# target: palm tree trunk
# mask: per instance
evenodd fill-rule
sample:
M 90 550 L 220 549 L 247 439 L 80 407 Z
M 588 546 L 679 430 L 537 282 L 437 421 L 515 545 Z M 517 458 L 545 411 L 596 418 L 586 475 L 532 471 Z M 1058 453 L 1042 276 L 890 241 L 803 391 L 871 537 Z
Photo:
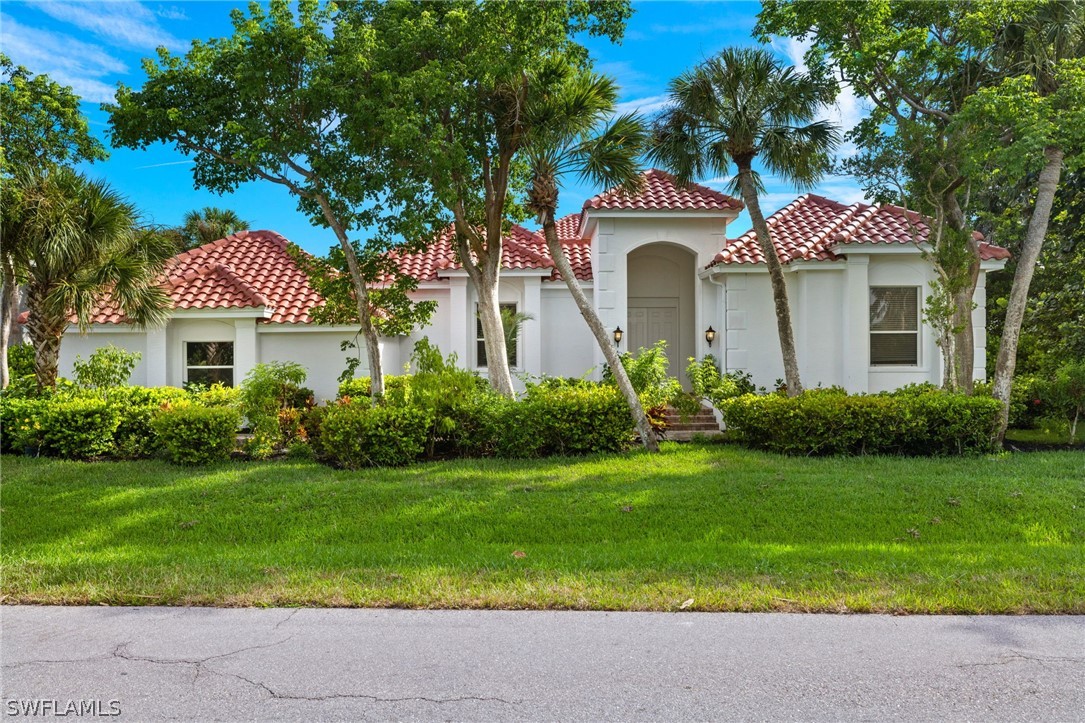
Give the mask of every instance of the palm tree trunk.
M 35 350 L 35 374 L 39 391 L 46 389 L 56 389 L 61 341 L 68 324 L 67 317 L 51 318 L 46 309 L 44 302 L 47 294 L 42 290 L 31 286 L 28 290 L 28 312 L 27 329 Z
M 1009 298 L 992 387 L 992 395 L 1002 403 L 996 439 L 1000 445 L 1003 440 L 1008 424 L 1009 407 L 1021 328 L 1030 285 L 1047 231 L 1054 199 L 1058 186 L 1064 154 L 1060 148 L 1050 147 L 1044 150 L 1045 164 L 1039 176 L 1036 199 L 1018 260 Z
M 595 338 L 611 370 L 617 385 L 627 403 L 636 428 L 645 449 L 652 452 L 659 452 L 658 438 L 647 417 L 640 400 L 630 381 L 617 350 L 591 302 L 587 297 L 579 283 L 567 258 L 562 251 L 556 230 L 553 210 L 547 210 L 543 220 L 543 230 L 549 251 L 581 314 Z
M 326 220 L 335 234 L 344 253 L 354 289 L 357 309 L 361 330 L 365 343 L 371 383 L 371 394 L 373 401 L 378 399 L 384 395 L 384 382 L 378 335 L 376 329 L 369 300 L 368 287 L 361 270 L 360 264 L 345 229 L 339 221 L 327 198 L 322 194 L 317 194 L 316 197 Z
M 795 396 L 803 392 L 800 375 L 785 279 L 783 275 L 782 267 L 772 243 L 769 228 L 759 205 L 757 190 L 752 177 L 752 169 L 749 161 L 738 162 L 738 182 L 758 240 L 764 255 L 771 283 L 788 396 Z
M 0 275 L 2 275 L 2 298 L 0 298 L 0 346 L 0 389 L 7 388 L 10 382 L 10 371 L 8 361 L 8 353 L 12 331 L 18 311 L 19 290 L 15 280 L 14 271 L 11 259 L 5 256 L 1 262 Z

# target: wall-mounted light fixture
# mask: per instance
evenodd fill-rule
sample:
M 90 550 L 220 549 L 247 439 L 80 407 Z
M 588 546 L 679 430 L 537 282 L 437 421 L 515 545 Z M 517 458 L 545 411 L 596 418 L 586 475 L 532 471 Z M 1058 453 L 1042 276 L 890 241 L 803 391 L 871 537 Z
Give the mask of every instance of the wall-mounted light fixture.
M 710 349 L 716 337 L 716 333 L 711 324 L 705 332 L 705 338 L 707 342 Z
M 624 333 L 620 326 L 615 328 L 613 334 L 613 338 L 616 346 L 619 346 L 622 340 Z

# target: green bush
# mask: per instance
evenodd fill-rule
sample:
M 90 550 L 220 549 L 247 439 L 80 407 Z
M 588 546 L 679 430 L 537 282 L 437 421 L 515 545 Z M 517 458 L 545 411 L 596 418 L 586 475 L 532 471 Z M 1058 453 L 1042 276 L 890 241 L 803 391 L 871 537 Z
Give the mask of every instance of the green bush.
M 340 383 L 337 394 L 338 399 L 359 399 L 371 396 L 371 380 L 369 376 L 364 376 L 351 379 Z M 394 391 L 404 391 L 409 387 L 411 375 L 398 376 L 392 375 L 385 375 L 385 393 L 388 394 Z
M 36 417 L 40 430 L 40 445 L 43 453 L 70 459 L 85 459 L 108 454 L 113 450 L 113 441 L 120 419 L 117 409 L 107 401 L 95 398 L 54 398 L 45 402 L 39 407 Z
M 668 375 L 669 360 L 666 354 L 667 341 L 661 340 L 652 347 L 640 349 L 635 356 L 631 352 L 622 353 L 621 358 L 622 364 L 628 374 L 631 384 L 641 399 L 646 410 L 665 406 L 682 393 L 681 385 L 678 380 Z M 603 370 L 603 381 L 609 384 L 613 384 L 613 373 L 606 365 Z
M 1040 381 L 1037 385 L 1037 393 L 1048 416 L 1068 422 L 1069 442 L 1074 443 L 1077 425 L 1081 416 L 1085 413 L 1085 360 L 1067 364 L 1059 368 L 1052 379 Z
M 42 406 L 47 403 L 47 399 L 29 397 L 11 396 L 6 393 L 0 395 L 0 452 L 21 452 L 26 447 L 35 448 L 40 447 L 40 427 L 37 418 Z
M 345 468 L 400 466 L 416 461 L 424 452 L 431 421 L 430 416 L 422 410 L 404 407 L 372 406 L 367 403 L 352 402 L 329 406 L 323 416 L 319 438 L 320 449 L 325 458 Z
M 730 372 L 722 375 L 718 362 L 713 355 L 706 355 L 700 362 L 691 356 L 686 372 L 691 384 L 692 393 L 699 403 L 701 399 L 709 399 L 716 407 L 725 400 L 746 394 L 752 394 L 758 391 L 749 372 Z
M 113 454 L 119 457 L 130 458 L 149 457 L 157 453 L 161 447 L 152 423 L 156 415 L 166 406 L 191 403 L 191 395 L 183 389 L 174 387 L 132 387 L 116 387 L 110 391 L 109 402 L 115 409 L 119 418 L 119 423 L 114 435 Z
M 1033 429 L 1037 427 L 1037 423 L 1044 415 L 1046 410 L 1040 397 L 1039 388 L 1040 380 L 1031 376 L 1019 376 L 1014 378 L 1011 393 L 1008 426 L 1015 429 Z M 978 381 L 974 383 L 973 396 L 991 396 L 993 391 L 993 383 L 984 381 Z
M 206 407 L 224 407 L 240 410 L 240 389 L 236 387 L 230 387 L 217 382 L 209 387 L 201 388 L 190 388 L 189 390 L 194 400 L 200 405 Z
M 808 390 L 795 398 L 776 393 L 763 396 L 747 395 L 724 401 L 720 408 L 728 430 L 744 445 L 795 455 L 874 454 L 933 455 L 982 453 L 993 451 L 993 436 L 1000 404 L 993 399 L 938 392 L 849 396 L 840 389 Z
M 239 398 L 242 413 L 248 421 L 253 435 L 247 446 L 249 453 L 256 458 L 267 458 L 298 436 L 300 410 L 312 405 L 312 391 L 301 387 L 306 378 L 306 370 L 302 365 L 290 362 L 257 363 L 242 382 Z
M 84 361 L 81 356 L 77 356 L 73 363 L 75 382 L 80 388 L 100 390 L 106 396 L 112 388 L 127 385 L 135 366 L 143 355 L 137 352 L 132 352 L 110 344 L 98 348 L 91 354 L 88 360 Z
M 571 455 L 620 451 L 628 448 L 634 440 L 634 427 L 626 402 L 616 388 L 606 385 L 590 387 L 540 388 L 529 389 L 522 401 L 504 403 L 497 412 L 494 447 L 497 454 L 506 457 L 536 457 L 552 455 Z
M 8 355 L 9 377 L 12 380 L 27 376 L 33 377 L 35 373 L 35 351 L 33 345 L 28 343 L 21 343 L 12 345 L 8 347 Z
M 200 465 L 228 459 L 236 444 L 236 436 L 240 421 L 238 412 L 227 407 L 206 408 L 192 404 L 182 404 L 161 411 L 152 419 L 152 427 L 168 459 L 174 463 L 186 465 Z

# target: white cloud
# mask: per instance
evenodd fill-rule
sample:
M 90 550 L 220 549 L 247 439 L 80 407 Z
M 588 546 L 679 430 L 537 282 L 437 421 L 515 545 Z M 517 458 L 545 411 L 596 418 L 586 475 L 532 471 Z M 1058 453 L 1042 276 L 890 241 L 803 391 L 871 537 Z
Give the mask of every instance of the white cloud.
M 107 102 L 114 100 L 115 88 L 111 83 L 103 82 L 102 78 L 126 72 L 125 64 L 107 53 L 100 47 L 76 40 L 65 35 L 23 25 L 4 14 L 0 19 L 0 37 L 4 50 L 16 64 L 25 66 L 35 74 L 46 74 L 59 83 L 69 86 L 85 101 L 96 103 Z
M 838 95 L 833 106 L 823 109 L 817 120 L 828 120 L 839 126 L 842 135 L 853 129 L 868 114 L 870 109 L 866 101 L 858 97 L 847 83 L 840 82 Z M 777 38 L 772 41 L 773 48 L 783 55 L 799 70 L 804 72 L 808 70 L 805 59 L 805 54 L 809 49 L 811 44 L 809 40 L 800 41 L 794 38 Z M 837 157 L 847 157 L 855 155 L 857 149 L 853 143 L 845 142 L 838 148 Z
M 166 8 L 159 8 L 154 12 L 161 18 L 174 21 L 187 20 L 188 16 L 182 8 L 175 6 L 171 6 Z
M 661 110 L 669 105 L 669 96 L 661 94 L 625 101 L 617 104 L 616 109 L 616 113 L 620 115 L 627 113 L 636 112 L 645 115 L 649 115 Z
M 149 169 L 177 165 L 189 165 L 196 162 L 193 160 L 180 160 L 182 161 L 165 162 L 139 166 L 134 167 L 137 170 Z
M 612 77 L 616 82 L 623 93 L 630 94 L 641 94 L 660 85 L 653 76 L 637 69 L 630 63 L 626 61 L 612 61 L 596 64 L 593 69 L 597 73 Z
M 137 2 L 126 0 L 117 2 L 85 3 L 52 1 L 36 3 L 30 5 L 58 20 L 68 23 L 89 32 L 114 45 L 139 49 L 163 46 L 175 51 L 184 50 L 188 45 L 161 27 L 155 13 Z

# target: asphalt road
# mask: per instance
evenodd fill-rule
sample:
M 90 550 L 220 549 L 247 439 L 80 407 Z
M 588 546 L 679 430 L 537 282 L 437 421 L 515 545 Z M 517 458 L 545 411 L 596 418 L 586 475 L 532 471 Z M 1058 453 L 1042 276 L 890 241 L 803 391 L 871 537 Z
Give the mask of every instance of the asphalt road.
M 3 718 L 16 721 L 21 706 L 57 707 L 96 701 L 100 714 L 121 710 L 116 720 L 627 720 L 782 719 L 793 720 L 1085 720 L 1085 617 L 919 617 L 739 614 L 144 608 L 6 607 L 0 608 Z

